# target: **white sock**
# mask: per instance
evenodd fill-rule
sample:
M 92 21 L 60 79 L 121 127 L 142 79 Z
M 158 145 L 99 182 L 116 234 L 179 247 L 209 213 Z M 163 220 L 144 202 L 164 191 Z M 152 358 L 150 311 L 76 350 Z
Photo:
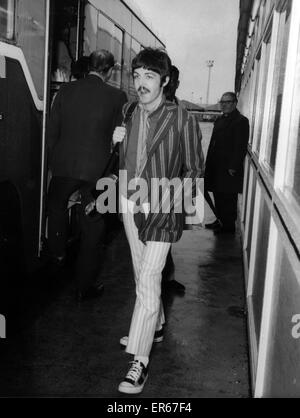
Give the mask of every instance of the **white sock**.
M 137 360 L 143 363 L 145 367 L 147 367 L 149 362 L 149 357 L 143 356 L 134 356 L 134 360 Z

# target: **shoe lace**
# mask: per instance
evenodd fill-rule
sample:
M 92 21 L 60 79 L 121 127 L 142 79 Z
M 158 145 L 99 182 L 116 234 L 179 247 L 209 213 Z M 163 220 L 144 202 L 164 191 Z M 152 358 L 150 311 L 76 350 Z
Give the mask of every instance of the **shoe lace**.
M 141 363 L 137 360 L 133 360 L 135 361 L 130 362 L 130 368 L 126 376 L 126 378 L 136 381 L 140 378 L 143 368 Z

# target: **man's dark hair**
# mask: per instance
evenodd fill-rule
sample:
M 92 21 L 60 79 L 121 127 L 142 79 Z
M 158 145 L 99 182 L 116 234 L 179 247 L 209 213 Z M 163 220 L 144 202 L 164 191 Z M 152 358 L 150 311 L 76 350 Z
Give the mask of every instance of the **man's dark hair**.
M 167 100 L 173 102 L 175 101 L 176 103 L 176 91 L 178 87 L 179 83 L 179 71 L 177 67 L 173 65 L 172 65 L 171 69 L 170 80 L 168 84 L 164 87 L 164 93 L 166 97 Z
M 83 78 L 88 74 L 89 68 L 89 57 L 87 56 L 82 56 L 76 61 L 71 63 L 71 74 L 74 78 L 79 79 Z
M 232 92 L 226 92 L 222 94 L 222 97 L 226 95 L 227 95 L 231 96 L 231 99 L 235 102 L 237 103 L 238 101 L 236 93 Z
M 161 84 L 165 81 L 167 76 L 170 76 L 171 70 L 171 61 L 169 57 L 166 52 L 161 49 L 156 49 L 148 47 L 140 51 L 137 55 L 132 61 L 132 75 L 137 68 L 143 68 L 158 73 L 161 77 Z
M 106 74 L 115 64 L 114 56 L 109 51 L 103 49 L 96 51 L 92 52 L 89 58 L 89 70 L 91 71 L 95 71 L 101 74 L 102 73 Z

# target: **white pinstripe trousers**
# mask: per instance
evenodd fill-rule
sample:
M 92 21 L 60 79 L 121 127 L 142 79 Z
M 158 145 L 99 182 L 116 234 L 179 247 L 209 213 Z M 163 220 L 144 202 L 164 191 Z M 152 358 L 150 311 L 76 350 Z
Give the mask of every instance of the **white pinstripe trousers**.
M 171 243 L 147 241 L 145 244 L 138 239 L 138 230 L 134 222 L 134 217 L 133 213 L 134 203 L 126 199 L 122 195 L 121 200 L 122 204 L 123 220 L 125 230 L 131 251 L 136 287 L 136 299 L 129 332 L 126 352 L 136 355 L 149 357 L 153 341 L 155 331 L 161 328 L 165 321 L 164 313 L 161 298 L 161 278 L 167 255 L 171 245 Z M 148 208 L 144 208 L 146 213 Z

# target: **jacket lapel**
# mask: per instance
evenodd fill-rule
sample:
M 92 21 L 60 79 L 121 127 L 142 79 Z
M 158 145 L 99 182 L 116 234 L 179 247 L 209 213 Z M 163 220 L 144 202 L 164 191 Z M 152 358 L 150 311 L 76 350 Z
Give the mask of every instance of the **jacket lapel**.
M 151 144 L 149 151 L 148 157 L 144 165 L 141 169 L 141 177 L 143 177 L 144 172 L 147 166 L 151 161 L 152 156 L 164 138 L 170 127 L 174 121 L 176 117 L 176 112 L 177 106 L 172 105 L 170 106 L 165 106 L 157 122 L 157 124 Z

